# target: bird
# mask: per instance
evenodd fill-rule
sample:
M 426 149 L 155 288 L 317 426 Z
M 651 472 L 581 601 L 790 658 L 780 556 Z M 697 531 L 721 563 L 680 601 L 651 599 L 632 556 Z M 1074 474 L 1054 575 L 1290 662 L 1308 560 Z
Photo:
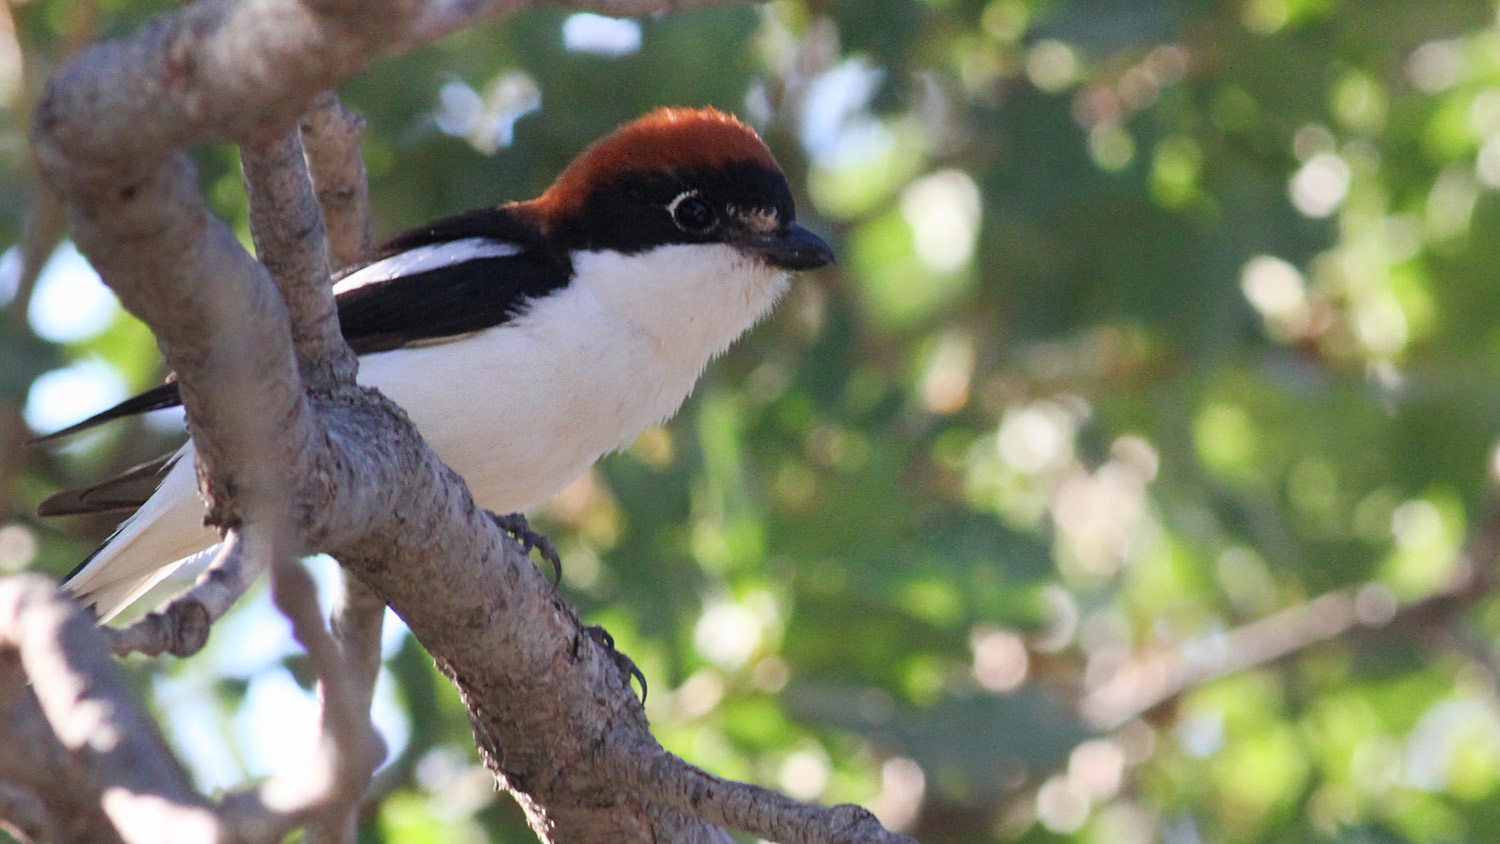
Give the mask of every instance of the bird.
M 358 383 L 377 388 L 404 409 L 434 453 L 464 478 L 477 505 L 496 514 L 524 513 L 560 491 L 606 454 L 629 446 L 643 431 L 674 416 L 709 363 L 769 312 L 789 287 L 791 274 L 834 262 L 831 246 L 796 221 L 792 192 L 779 165 L 755 130 L 731 114 L 711 108 L 661 108 L 628 123 L 586 147 L 538 198 L 464 212 L 400 234 L 335 278 L 334 293 L 342 334 L 358 357 Z M 112 619 L 187 559 L 221 542 L 220 534 L 204 525 L 192 440 L 176 451 L 91 487 L 59 493 L 38 506 L 41 516 L 133 510 L 113 534 L 67 578 L 63 586 L 104 621 Z M 122 417 L 182 403 L 176 382 L 170 381 L 43 439 L 52 440 Z

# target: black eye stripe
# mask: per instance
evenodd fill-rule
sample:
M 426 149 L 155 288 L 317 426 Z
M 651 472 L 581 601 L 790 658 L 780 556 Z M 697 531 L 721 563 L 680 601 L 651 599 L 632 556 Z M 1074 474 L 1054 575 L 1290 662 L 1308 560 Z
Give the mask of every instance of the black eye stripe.
M 795 217 L 791 194 L 781 173 L 756 162 L 738 162 L 680 172 L 626 171 L 610 182 L 597 185 L 574 213 L 555 221 L 551 234 L 554 246 L 563 251 L 612 249 L 630 255 L 664 245 L 709 242 L 721 237 L 742 219 L 757 223 L 761 220 L 749 209 L 762 210 L 777 221 L 792 221 Z M 676 205 L 690 195 L 704 201 L 714 218 L 710 227 L 694 231 L 678 222 Z M 705 224 L 705 219 L 684 219 L 689 226 Z M 691 209 L 682 207 L 684 218 Z

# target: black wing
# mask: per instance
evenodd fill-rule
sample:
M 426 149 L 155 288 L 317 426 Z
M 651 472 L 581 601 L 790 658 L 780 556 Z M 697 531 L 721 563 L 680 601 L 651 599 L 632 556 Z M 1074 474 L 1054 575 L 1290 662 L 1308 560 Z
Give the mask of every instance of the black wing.
M 336 298 L 342 332 L 357 355 L 394 350 L 412 344 L 441 341 L 510 322 L 525 311 L 528 302 L 552 293 L 566 283 L 567 274 L 537 248 L 509 256 L 477 258 L 362 286 L 343 292 Z
M 501 257 L 478 257 L 357 287 L 339 294 L 336 299 L 342 333 L 357 355 L 384 352 L 417 343 L 438 342 L 507 323 L 523 312 L 527 302 L 564 286 L 571 270 L 566 258 L 548 249 L 540 232 L 505 207 L 466 212 L 398 235 L 377 251 L 371 260 L 341 273 L 343 278 L 407 251 L 463 240 L 479 239 L 516 246 L 517 253 Z M 178 384 L 169 381 L 76 424 L 33 440 L 38 443 L 59 439 L 119 418 L 182 404 Z M 100 492 L 115 479 L 81 492 Z
M 525 219 L 525 214 L 517 213 L 515 204 L 493 208 L 475 209 L 408 230 L 392 237 L 378 248 L 369 261 L 341 273 L 347 275 L 362 267 L 398 253 L 420 247 L 470 238 L 484 238 L 511 243 L 528 248 L 541 246 L 544 242 L 542 234 L 536 226 Z
M 407 252 L 462 242 L 475 242 L 514 247 L 514 255 L 473 257 L 347 290 L 336 297 L 343 335 L 357 354 L 367 354 L 453 338 L 509 322 L 524 311 L 527 301 L 547 295 L 565 284 L 572 271 L 566 259 L 549 248 L 541 231 L 514 210 L 515 205 L 469 211 L 392 237 L 370 260 L 341 274 L 341 279 Z

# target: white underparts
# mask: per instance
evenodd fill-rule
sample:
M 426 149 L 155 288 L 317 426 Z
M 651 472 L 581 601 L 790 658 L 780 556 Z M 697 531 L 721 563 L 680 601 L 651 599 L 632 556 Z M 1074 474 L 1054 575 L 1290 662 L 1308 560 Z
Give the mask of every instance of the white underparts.
M 515 321 L 446 343 L 369 354 L 360 359 L 359 382 L 379 389 L 403 407 L 436 453 L 466 480 L 479 506 L 502 514 L 527 510 L 564 488 L 606 453 L 630 444 L 643 430 L 674 415 L 708 362 L 769 311 L 787 286 L 787 275 L 726 245 L 671 245 L 630 256 L 612 252 L 573 253 L 574 279 L 570 284 L 535 302 Z M 215 533 L 203 528 L 190 450 L 151 499 L 72 582 L 75 592 L 92 601 L 106 618 L 140 595 L 174 562 L 217 541 Z M 441 255 L 434 249 L 407 260 L 405 274 L 432 267 Z M 345 286 L 366 272 L 394 272 L 395 257 L 358 271 L 340 283 Z M 495 242 L 473 239 L 444 245 L 476 254 Z

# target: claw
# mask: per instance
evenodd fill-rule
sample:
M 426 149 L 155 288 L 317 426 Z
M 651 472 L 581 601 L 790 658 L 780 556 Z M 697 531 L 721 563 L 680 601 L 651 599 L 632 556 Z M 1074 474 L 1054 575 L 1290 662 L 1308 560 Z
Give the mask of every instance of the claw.
M 613 637 L 602 626 L 586 626 L 585 630 L 598 643 L 607 650 L 618 669 L 629 674 L 629 676 L 640 683 L 641 690 L 640 701 L 644 705 L 648 694 L 648 687 L 645 675 L 629 657 L 616 649 Z
M 560 584 L 562 573 L 562 565 L 555 547 L 549 538 L 542 534 L 533 530 L 524 514 L 518 513 L 499 515 L 491 513 L 491 517 L 496 525 L 511 535 L 522 545 L 523 549 L 528 555 L 534 549 L 540 552 L 543 559 L 551 563 L 554 570 L 553 588 L 557 588 Z

